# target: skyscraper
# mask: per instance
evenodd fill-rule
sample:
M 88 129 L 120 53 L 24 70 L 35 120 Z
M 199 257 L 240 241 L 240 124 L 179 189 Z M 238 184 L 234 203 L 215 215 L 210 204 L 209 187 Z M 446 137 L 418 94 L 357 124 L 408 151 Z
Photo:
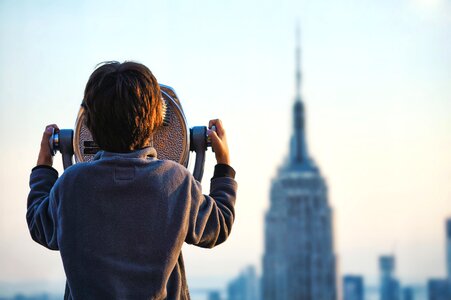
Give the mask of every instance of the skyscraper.
M 333 247 L 332 212 L 328 202 L 327 185 L 318 168 L 308 154 L 306 137 L 304 105 L 301 96 L 300 47 L 298 38 L 296 50 L 296 90 L 293 108 L 293 129 L 288 157 L 271 183 L 270 202 L 270 207 L 265 217 L 265 251 L 263 261 L 263 268 L 262 291 L 264 300 L 288 300 L 296 299 L 311 300 L 315 299 L 328 300 L 336 299 L 336 265 Z
M 346 300 L 364 300 L 364 281 L 362 276 L 347 275 L 343 279 L 343 299 Z
M 259 300 L 259 280 L 257 277 L 255 268 L 253 266 L 249 266 L 240 273 L 240 275 L 229 283 L 227 288 L 228 300 Z
M 221 300 L 220 293 L 219 291 L 210 291 L 208 294 L 208 298 L 206 299 L 211 300 Z
M 446 221 L 446 243 L 447 263 L 447 276 L 449 284 L 449 288 L 451 292 L 451 218 L 448 218 Z
M 380 290 L 381 300 L 400 300 L 400 286 L 398 280 L 394 277 L 395 267 L 395 256 L 380 256 L 379 263 L 381 275 Z
M 448 281 L 444 279 L 430 279 L 428 282 L 428 299 L 431 300 L 449 300 L 449 290 Z
M 451 217 L 446 220 L 445 232 L 446 230 L 446 251 L 447 259 L 446 257 L 447 263 L 447 278 L 443 279 L 439 279 L 437 278 L 428 280 L 428 300 L 445 300 L 451 299 Z
M 414 289 L 411 287 L 404 287 L 402 290 L 402 300 L 414 300 Z

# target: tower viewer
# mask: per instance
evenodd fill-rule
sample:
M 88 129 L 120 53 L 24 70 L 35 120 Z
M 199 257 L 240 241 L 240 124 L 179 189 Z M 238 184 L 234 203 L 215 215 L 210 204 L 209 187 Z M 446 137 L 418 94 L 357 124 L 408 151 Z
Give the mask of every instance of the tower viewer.
M 170 161 L 158 159 L 156 151 L 151 145 L 151 134 L 162 122 L 162 101 L 158 83 L 148 68 L 141 64 L 130 62 L 109 62 L 101 65 L 92 74 L 87 83 L 82 104 L 87 114 L 87 126 L 102 151 L 98 152 L 93 161 L 75 164 L 67 169 L 60 177 L 54 168 L 49 143 L 52 130 L 59 130 L 55 124 L 47 126 L 42 138 L 37 164 L 32 170 L 26 217 L 32 238 L 41 245 L 53 250 L 59 250 L 67 279 L 64 299 L 189 299 L 181 249 L 184 242 L 201 247 L 211 248 L 225 241 L 230 234 L 235 215 L 234 210 L 237 186 L 235 172 L 231 166 L 225 130 L 220 120 L 210 120 L 209 127 L 216 126 L 218 132 L 208 131 L 216 157 L 217 163 L 211 183 L 209 195 L 203 195 L 200 185 L 183 165 Z

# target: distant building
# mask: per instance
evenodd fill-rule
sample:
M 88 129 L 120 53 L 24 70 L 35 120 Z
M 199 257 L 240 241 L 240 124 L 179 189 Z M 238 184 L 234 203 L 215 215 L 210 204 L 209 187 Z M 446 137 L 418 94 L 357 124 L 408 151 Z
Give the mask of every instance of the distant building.
M 346 300 L 364 300 L 364 280 L 362 276 L 347 275 L 349 276 L 344 276 L 343 283 L 343 299 Z
M 414 289 L 411 287 L 404 287 L 402 290 L 402 300 L 414 300 Z
M 259 289 L 260 291 L 259 283 L 254 266 L 250 266 L 243 270 L 238 277 L 230 282 L 227 289 L 228 300 L 260 300 Z
M 428 294 L 429 300 L 445 300 L 443 299 L 450 300 L 451 298 L 451 218 L 447 218 L 445 227 L 446 237 L 446 252 L 447 258 L 446 256 L 447 264 L 447 278 L 443 279 L 430 279 L 428 282 Z
M 380 300 L 400 300 L 400 286 L 398 280 L 394 277 L 395 267 L 395 256 L 381 256 L 379 260 L 379 265 L 381 274 L 380 289 Z
M 16 294 L 14 297 L 10 298 L 6 298 L 4 299 L 13 300 L 51 300 L 62 299 L 62 296 L 58 296 L 46 294 L 47 293 L 44 293 L 40 294 L 30 295 Z
M 447 262 L 447 276 L 450 288 L 451 286 L 451 218 L 450 218 L 446 220 L 446 242 Z
M 337 299 L 336 284 L 336 259 L 334 254 L 332 220 L 332 210 L 328 203 L 327 184 L 320 171 L 308 154 L 305 120 L 306 116 L 300 91 L 301 77 L 299 62 L 300 53 L 299 42 L 296 51 L 297 62 L 296 75 L 296 93 L 293 108 L 293 129 L 290 147 L 289 156 L 279 170 L 276 176 L 272 181 L 270 195 L 270 207 L 265 216 L 265 247 L 263 261 L 263 275 L 262 282 L 263 300 L 291 300 L 295 299 L 310 300 L 333 300 Z
M 208 298 L 206 299 L 211 300 L 221 300 L 220 293 L 219 291 L 210 291 L 208 294 Z
M 430 279 L 428 282 L 428 299 L 431 300 L 450 300 L 450 297 L 448 280 L 444 279 Z

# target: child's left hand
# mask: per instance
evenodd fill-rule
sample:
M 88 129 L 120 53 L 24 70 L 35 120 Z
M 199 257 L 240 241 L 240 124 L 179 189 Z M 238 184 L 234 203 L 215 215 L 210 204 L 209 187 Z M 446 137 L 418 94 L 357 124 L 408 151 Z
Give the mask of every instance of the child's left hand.
M 47 125 L 42 137 L 40 148 L 39 157 L 38 155 L 37 165 L 43 165 L 52 166 L 53 164 L 53 158 L 49 142 L 51 135 L 52 137 L 53 130 L 58 133 L 59 129 L 56 124 L 50 124 L 52 125 Z

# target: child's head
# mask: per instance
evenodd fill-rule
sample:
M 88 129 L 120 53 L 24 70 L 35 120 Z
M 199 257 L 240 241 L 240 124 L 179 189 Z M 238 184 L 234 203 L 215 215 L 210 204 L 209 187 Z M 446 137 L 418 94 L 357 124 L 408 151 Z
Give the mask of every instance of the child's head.
M 85 89 L 83 104 L 86 114 L 86 124 L 92 134 L 94 139 L 101 149 L 113 152 L 127 152 L 149 146 L 152 132 L 162 124 L 163 119 L 161 95 L 159 85 L 149 69 L 144 65 L 133 62 L 104 62 L 91 74 Z

